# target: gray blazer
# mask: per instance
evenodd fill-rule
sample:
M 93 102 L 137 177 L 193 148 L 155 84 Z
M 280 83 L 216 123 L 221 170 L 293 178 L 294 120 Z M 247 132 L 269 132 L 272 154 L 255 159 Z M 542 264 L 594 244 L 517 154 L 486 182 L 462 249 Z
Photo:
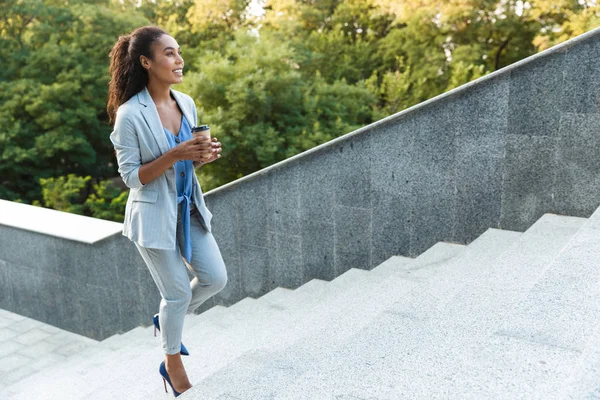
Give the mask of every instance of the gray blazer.
M 116 151 L 119 172 L 124 182 L 130 189 L 125 212 L 123 235 L 143 247 L 174 250 L 176 245 L 176 228 L 178 211 L 175 168 L 171 167 L 156 179 L 143 185 L 140 181 L 138 173 L 141 165 L 153 161 L 170 149 L 157 109 L 147 89 L 146 87 L 118 108 L 113 131 L 109 137 Z M 210 233 L 212 215 L 206 206 L 196 174 L 193 175 L 193 201 L 201 216 L 200 222 Z M 190 96 L 171 89 L 172 94 L 187 120 L 193 125 L 197 125 L 197 111 L 193 100 Z

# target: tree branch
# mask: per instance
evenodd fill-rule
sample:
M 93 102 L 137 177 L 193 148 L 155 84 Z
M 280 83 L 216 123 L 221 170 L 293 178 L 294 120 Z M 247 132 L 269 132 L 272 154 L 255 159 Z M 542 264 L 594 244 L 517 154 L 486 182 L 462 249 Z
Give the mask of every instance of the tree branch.
M 509 44 L 510 38 L 509 38 L 505 40 L 500 47 L 497 52 L 495 62 L 495 70 L 501 69 L 500 68 L 500 61 L 501 53 L 507 46 Z

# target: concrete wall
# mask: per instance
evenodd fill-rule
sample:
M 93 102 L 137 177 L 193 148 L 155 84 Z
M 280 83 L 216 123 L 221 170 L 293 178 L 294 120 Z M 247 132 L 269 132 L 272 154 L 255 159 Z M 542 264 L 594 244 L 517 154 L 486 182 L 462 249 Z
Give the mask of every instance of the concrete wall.
M 132 242 L 121 235 L 122 224 L 26 205 L 0 200 L 0 308 L 8 310 L 99 340 L 103 339 L 117 332 L 124 332 L 142 324 L 150 325 L 152 315 L 157 312 L 160 296 L 144 263 Z
M 407 110 L 251 175 L 207 193 L 206 200 L 214 215 L 213 227 L 229 268 L 230 281 L 223 294 L 228 300 L 264 294 L 276 286 L 295 287 L 313 278 L 331 279 L 352 267 L 370 269 L 393 255 L 416 256 L 440 240 L 467 244 L 490 227 L 523 231 L 545 212 L 588 217 L 600 203 L 600 30 L 596 30 Z
M 259 296 L 278 286 L 294 288 L 313 278 L 331 279 L 352 267 L 370 269 L 393 255 L 416 256 L 438 241 L 468 243 L 490 227 L 523 231 L 545 212 L 588 217 L 600 204 L 600 29 L 462 87 L 205 194 L 207 203 L 213 214 L 214 233 L 228 267 L 229 282 L 225 290 L 202 305 L 201 311 L 215 304 L 229 305 L 247 296 Z M 159 296 L 155 286 L 134 245 L 116 233 L 94 243 L 83 243 L 5 224 L 0 220 L 0 307 L 98 339 L 148 323 L 158 308 Z

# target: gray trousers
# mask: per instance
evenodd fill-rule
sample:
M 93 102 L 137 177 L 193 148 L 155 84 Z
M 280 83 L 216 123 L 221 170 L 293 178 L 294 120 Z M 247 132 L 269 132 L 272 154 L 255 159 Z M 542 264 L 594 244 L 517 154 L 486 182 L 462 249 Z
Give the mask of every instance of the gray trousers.
M 194 206 L 190 212 L 190 234 L 192 246 L 192 259 L 190 264 L 182 257 L 184 240 L 181 217 L 181 204 L 178 207 L 177 236 L 176 250 L 166 250 L 141 247 L 136 243 L 137 248 L 149 269 L 162 297 L 159 308 L 159 318 L 162 346 L 166 354 L 175 354 L 179 353 L 182 340 L 182 333 L 185 313 L 191 313 L 209 298 L 223 289 L 227 282 L 227 272 L 218 246 L 212 234 L 203 227 L 200 221 L 201 216 Z M 195 277 L 190 281 L 188 276 L 188 269 Z

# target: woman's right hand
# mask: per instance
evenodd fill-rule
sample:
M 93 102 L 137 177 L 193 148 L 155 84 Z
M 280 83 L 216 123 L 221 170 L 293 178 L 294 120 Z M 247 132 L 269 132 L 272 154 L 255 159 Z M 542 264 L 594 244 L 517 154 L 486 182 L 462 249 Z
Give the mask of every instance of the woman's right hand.
M 171 150 L 175 160 L 182 160 L 203 161 L 211 156 L 212 150 L 212 144 L 209 138 L 201 136 L 182 142 Z

